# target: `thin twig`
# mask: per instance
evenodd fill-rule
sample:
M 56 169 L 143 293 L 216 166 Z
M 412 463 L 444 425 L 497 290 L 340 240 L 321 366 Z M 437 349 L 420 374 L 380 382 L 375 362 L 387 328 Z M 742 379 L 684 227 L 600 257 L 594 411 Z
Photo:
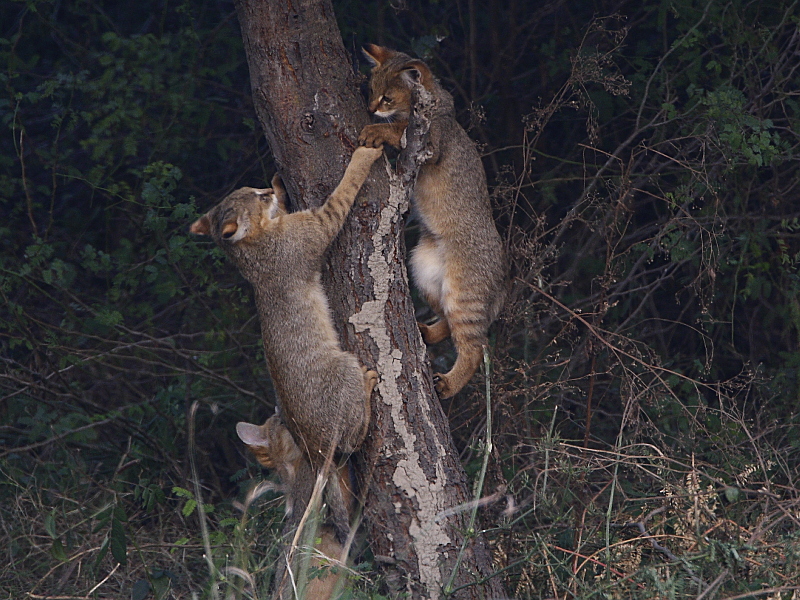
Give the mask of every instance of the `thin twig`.
M 26 452 L 52 443 L 63 438 L 76 433 L 112 422 L 116 419 L 114 418 L 108 418 L 103 420 L 95 422 L 69 430 L 43 441 L 24 446 L 11 448 L 0 453 L 0 459 L 10 454 Z
M 27 212 L 28 217 L 31 224 L 34 237 L 38 237 L 38 230 L 33 213 L 33 203 L 27 181 L 26 170 L 24 155 L 24 142 L 25 134 L 24 129 L 21 129 L 19 136 L 19 156 L 21 167 L 21 179 L 26 198 Z

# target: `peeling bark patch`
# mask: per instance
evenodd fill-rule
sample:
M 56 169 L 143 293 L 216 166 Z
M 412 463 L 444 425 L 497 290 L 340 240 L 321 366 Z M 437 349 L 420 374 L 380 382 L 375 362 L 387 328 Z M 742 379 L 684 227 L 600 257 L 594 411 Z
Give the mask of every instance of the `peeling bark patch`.
M 393 476 L 394 485 L 405 494 L 407 501 L 415 503 L 417 507 L 409 529 L 418 563 L 420 581 L 434 598 L 438 597 L 438 591 L 442 584 L 439 564 L 441 559 L 439 549 L 453 544 L 444 524 L 437 521 L 436 516 L 447 507 L 440 505 L 449 481 L 443 461 L 447 451 L 441 444 L 437 444 L 435 464 L 424 467 L 421 455 L 415 450 L 417 442 L 425 444 L 425 440 L 418 440 L 409 424 L 409 415 L 404 404 L 405 392 L 400 388 L 405 361 L 403 351 L 394 344 L 387 324 L 392 320 L 383 312 L 390 308 L 388 301 L 398 257 L 388 256 L 381 252 L 371 252 L 367 265 L 373 284 L 374 300 L 364 303 L 359 311 L 348 319 L 358 333 L 368 331 L 378 347 L 377 367 L 382 379 L 378 386 L 383 401 L 388 406 L 394 430 L 403 443 L 404 448 L 396 449 L 383 448 L 383 456 L 400 451 Z M 380 212 L 379 226 L 372 237 L 374 247 L 379 249 L 387 246 L 383 242 L 394 229 L 407 202 L 407 197 L 400 180 L 392 171 L 387 161 L 386 166 L 390 182 L 389 202 Z M 416 417 L 425 420 L 424 432 L 433 429 L 429 406 L 421 402 L 417 406 Z M 394 503 L 398 514 L 402 513 L 403 503 Z M 415 373 L 411 380 L 424 378 L 423 373 Z
M 373 251 L 367 261 L 367 268 L 373 282 L 373 291 L 375 299 L 364 303 L 359 311 L 348 318 L 357 333 L 369 332 L 379 348 L 378 366 L 381 380 L 378 386 L 383 398 L 398 397 L 396 382 L 401 373 L 403 353 L 392 345 L 383 310 L 388 301 L 392 274 L 391 258 L 382 256 L 382 253 Z M 390 234 L 399 216 L 401 205 L 405 200 L 404 194 L 398 187 L 388 161 L 383 160 L 390 178 L 390 195 L 386 206 L 380 211 L 379 224 L 371 240 L 373 248 L 384 248 L 383 237 Z M 391 381 L 395 388 L 391 393 L 386 387 Z
M 413 451 L 408 458 L 399 461 L 394 474 L 393 481 L 397 487 L 406 491 L 418 504 L 417 519 L 412 519 L 408 530 L 414 541 L 414 546 L 419 562 L 420 579 L 429 591 L 437 590 L 441 584 L 441 575 L 439 569 L 440 558 L 439 547 L 451 545 L 453 541 L 435 516 L 445 508 L 436 500 L 442 498 L 447 481 L 441 461 L 437 465 L 437 476 L 433 483 L 429 481 L 422 471 L 417 453 Z

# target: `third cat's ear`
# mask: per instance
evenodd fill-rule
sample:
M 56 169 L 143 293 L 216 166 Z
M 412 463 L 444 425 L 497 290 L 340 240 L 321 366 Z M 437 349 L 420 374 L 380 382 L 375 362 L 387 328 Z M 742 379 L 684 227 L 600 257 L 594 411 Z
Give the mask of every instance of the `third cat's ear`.
M 255 446 L 269 446 L 269 439 L 264 434 L 261 427 L 247 422 L 239 422 L 236 426 L 236 431 L 241 441 L 248 445 Z
M 361 49 L 366 58 L 370 63 L 372 67 L 376 67 L 384 63 L 388 59 L 392 52 L 391 50 L 374 44 L 368 44 Z

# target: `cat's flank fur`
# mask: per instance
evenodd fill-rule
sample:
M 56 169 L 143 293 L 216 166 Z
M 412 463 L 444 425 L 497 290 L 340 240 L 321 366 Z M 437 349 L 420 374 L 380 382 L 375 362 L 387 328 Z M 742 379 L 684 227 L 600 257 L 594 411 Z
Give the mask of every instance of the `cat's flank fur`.
M 435 107 L 431 121 L 429 145 L 433 155 L 420 169 L 411 200 L 421 225 L 420 241 L 412 252 L 410 262 L 413 280 L 430 306 L 440 318 L 431 325 L 419 324 L 425 343 L 433 344 L 452 336 L 458 354 L 456 362 L 448 373 L 436 375 L 438 391 L 443 398 L 451 397 L 464 387 L 482 362 L 483 346 L 488 345 L 488 328 L 497 316 L 505 299 L 506 264 L 504 248 L 493 219 L 484 169 L 475 145 L 456 120 L 452 96 L 442 88 L 425 63 L 400 52 L 369 44 L 363 51 L 371 64 L 369 110 L 377 116 L 391 121 L 365 126 L 359 140 L 362 145 L 374 147 L 387 143 L 398 148 L 411 111 L 411 89 L 414 82 L 420 82 L 434 97 Z

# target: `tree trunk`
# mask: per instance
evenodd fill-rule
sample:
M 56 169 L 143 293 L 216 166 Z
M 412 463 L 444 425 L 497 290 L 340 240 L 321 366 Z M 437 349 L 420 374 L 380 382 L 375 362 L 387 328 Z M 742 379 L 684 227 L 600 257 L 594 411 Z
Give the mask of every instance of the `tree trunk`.
M 467 533 L 467 511 L 449 511 L 470 500 L 465 474 L 454 448 L 448 424 L 434 390 L 426 350 L 417 328 L 404 265 L 403 218 L 417 169 L 412 165 L 396 176 L 386 161 L 379 160 L 340 236 L 332 246 L 324 282 L 342 345 L 356 354 L 363 365 L 376 369 L 382 377 L 373 398 L 372 422 L 366 442 L 355 458 L 365 495 L 364 520 L 371 549 L 383 571 L 391 597 L 404 592 L 413 598 L 440 598 L 448 585 L 456 598 L 495 598 L 503 596 L 502 585 L 492 576 L 491 556 L 482 537 Z M 249 64 L 255 108 L 295 209 L 321 204 L 338 183 L 368 117 L 359 88 L 359 76 L 352 71 L 329 0 L 237 0 L 237 10 Z M 401 157 L 400 163 L 413 165 L 413 159 Z

